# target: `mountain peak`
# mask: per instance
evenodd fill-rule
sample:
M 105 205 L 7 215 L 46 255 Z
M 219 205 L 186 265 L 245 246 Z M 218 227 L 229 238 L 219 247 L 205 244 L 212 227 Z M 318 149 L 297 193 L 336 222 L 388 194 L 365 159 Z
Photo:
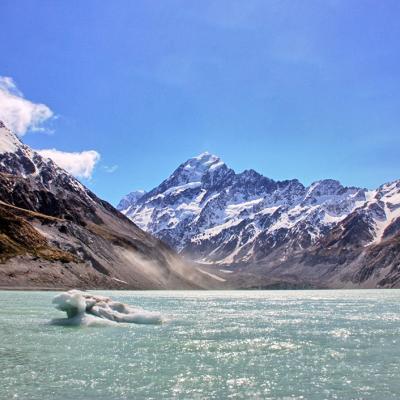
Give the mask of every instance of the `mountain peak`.
M 0 154 L 9 153 L 13 153 L 19 149 L 17 148 L 20 148 L 22 144 L 16 135 L 10 131 L 4 123 L 0 120 Z
M 195 159 L 203 161 L 208 161 L 212 160 L 219 159 L 219 157 L 210 153 L 211 152 L 206 151 L 201 153 L 197 156 L 192 158 Z
M 192 158 L 188 160 L 183 164 L 194 164 L 209 167 L 215 166 L 217 164 L 221 166 L 224 164 L 218 156 L 212 154 L 207 151 L 205 151 L 197 156 Z
M 141 190 L 136 190 L 131 192 L 122 198 L 120 202 L 118 204 L 116 208 L 121 211 L 127 210 L 132 204 L 134 204 L 147 193 L 145 190 L 139 189 Z
M 189 159 L 178 167 L 174 172 L 167 180 L 175 186 L 195 182 L 201 182 L 203 177 L 208 173 L 215 171 L 225 166 L 226 167 L 225 163 L 217 156 L 209 153 L 210 152 L 203 152 L 197 156 Z

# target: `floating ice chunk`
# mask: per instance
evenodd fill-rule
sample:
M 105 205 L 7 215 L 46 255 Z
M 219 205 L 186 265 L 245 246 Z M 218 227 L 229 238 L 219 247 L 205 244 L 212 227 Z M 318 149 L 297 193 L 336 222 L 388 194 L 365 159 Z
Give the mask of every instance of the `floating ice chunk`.
M 93 327 L 108 326 L 118 325 L 118 323 L 116 322 L 100 318 L 89 314 L 83 313 L 84 314 L 79 314 L 74 317 L 68 318 L 60 318 L 51 320 L 51 325 L 72 326 L 89 326 Z
M 71 291 L 63 293 L 57 296 L 53 300 L 53 304 L 55 304 L 57 309 L 63 311 L 67 313 L 68 319 L 84 313 L 86 310 L 86 303 L 85 298 L 79 291 L 75 291 L 71 290 Z
M 59 294 L 52 301 L 56 308 L 67 313 L 68 318 L 53 320 L 52 324 L 95 326 L 121 323 L 154 324 L 162 324 L 162 317 L 160 313 L 146 311 L 140 308 L 133 307 L 123 303 L 114 301 L 106 296 L 94 295 L 76 290 L 70 290 L 70 291 Z

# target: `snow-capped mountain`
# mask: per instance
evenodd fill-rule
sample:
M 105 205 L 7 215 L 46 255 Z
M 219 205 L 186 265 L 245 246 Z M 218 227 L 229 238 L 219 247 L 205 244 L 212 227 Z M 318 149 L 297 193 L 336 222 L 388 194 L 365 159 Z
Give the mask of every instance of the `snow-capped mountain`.
M 0 121 L 0 173 L 14 176 L 19 176 L 36 185 L 41 185 L 51 191 L 63 186 L 67 192 L 69 190 L 73 191 L 84 199 L 86 205 L 90 205 L 94 200 L 95 196 L 76 179 L 67 172 L 55 164 L 51 159 L 43 157 L 28 146 L 22 143 L 18 137 L 6 127 L 2 121 Z M 36 206 L 40 207 L 40 201 L 36 201 Z M 24 194 L 28 197 L 29 191 Z
M 49 159 L 45 158 L 24 144 L 0 121 L 0 286 L 49 287 L 136 288 L 186 288 L 207 287 L 208 277 L 183 261 L 173 250 L 157 239 L 144 232 L 108 203 L 100 199 L 76 179 Z
M 331 240 L 341 240 L 342 249 L 348 246 L 372 247 L 398 234 L 400 227 L 400 181 L 383 185 L 375 190 L 343 186 L 337 180 L 328 179 L 315 182 L 307 187 L 297 180 L 275 181 L 252 170 L 236 173 L 217 156 L 206 152 L 183 163 L 163 182 L 152 190 L 139 196 L 132 195 L 132 201 L 128 201 L 129 195 L 120 203 L 118 208 L 144 230 L 153 234 L 166 242 L 188 257 L 204 264 L 212 264 L 226 268 L 283 263 L 299 254 L 306 254 L 320 250 Z

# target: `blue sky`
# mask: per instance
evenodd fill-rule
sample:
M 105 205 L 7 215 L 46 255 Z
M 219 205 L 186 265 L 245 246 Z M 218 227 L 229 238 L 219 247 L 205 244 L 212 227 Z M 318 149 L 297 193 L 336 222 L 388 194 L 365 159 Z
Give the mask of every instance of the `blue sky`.
M 153 1 L 3 1 L 0 6 L 2 21 L 0 28 L 0 76 L 10 77 L 28 101 L 45 104 L 55 114 L 43 125 L 48 131 L 26 133 L 22 139 L 36 149 L 55 149 L 66 152 L 94 150 L 100 154 L 91 179 L 84 179 L 85 183 L 100 196 L 114 203 L 131 190 L 140 188 L 149 189 L 161 182 L 183 161 L 206 150 L 218 155 L 237 171 L 252 168 L 274 179 L 297 178 L 307 184 L 326 177 L 338 179 L 345 184 L 372 187 L 400 177 L 400 23 L 400 2 L 396 0 L 368 0 L 280 1 L 276 0 L 216 1 L 167 0 Z

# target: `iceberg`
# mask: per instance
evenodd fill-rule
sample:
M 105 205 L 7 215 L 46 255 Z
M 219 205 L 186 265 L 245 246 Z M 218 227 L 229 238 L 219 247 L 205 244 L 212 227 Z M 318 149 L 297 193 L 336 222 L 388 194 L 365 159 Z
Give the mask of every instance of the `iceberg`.
M 70 290 L 54 297 L 52 302 L 58 310 L 63 311 L 67 313 L 67 318 L 52 320 L 52 324 L 78 326 L 96 326 L 115 325 L 121 323 L 152 324 L 161 324 L 163 321 L 160 313 L 146 311 L 140 308 L 131 306 L 120 302 L 114 301 L 110 298 L 105 296 L 95 295 L 77 290 Z

